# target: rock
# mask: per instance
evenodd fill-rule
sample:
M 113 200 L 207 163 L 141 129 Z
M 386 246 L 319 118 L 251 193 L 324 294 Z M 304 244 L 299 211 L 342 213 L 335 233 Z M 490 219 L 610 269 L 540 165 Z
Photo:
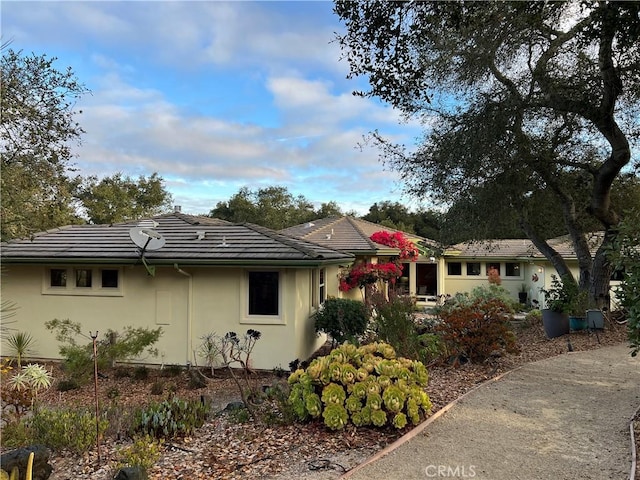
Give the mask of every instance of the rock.
M 10 473 L 12 469 L 17 466 L 19 470 L 20 478 L 24 478 L 30 453 L 34 452 L 32 476 L 32 480 L 47 480 L 50 476 L 53 470 L 52 466 L 48 462 L 50 454 L 49 450 L 43 446 L 36 445 L 9 451 L 3 454 L 0 458 L 1 468 Z
M 148 478 L 146 474 L 142 468 L 138 467 L 124 467 L 118 471 L 113 480 L 145 480 Z
M 244 403 L 240 401 L 235 401 L 233 402 L 229 402 L 226 406 L 224 410 L 228 411 L 232 411 L 240 409 L 244 409 L 245 407 Z

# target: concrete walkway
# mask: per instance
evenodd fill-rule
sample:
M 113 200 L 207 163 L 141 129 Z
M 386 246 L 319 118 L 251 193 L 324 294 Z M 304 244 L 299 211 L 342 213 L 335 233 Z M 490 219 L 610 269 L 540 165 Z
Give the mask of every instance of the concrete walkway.
M 574 352 L 526 365 L 476 389 L 451 406 L 445 413 L 433 417 L 363 464 L 345 474 L 342 478 L 354 480 L 399 480 L 437 478 L 467 478 L 497 480 L 514 480 L 629 479 L 632 462 L 629 421 L 640 404 L 640 357 L 632 358 L 626 345 L 583 352 Z

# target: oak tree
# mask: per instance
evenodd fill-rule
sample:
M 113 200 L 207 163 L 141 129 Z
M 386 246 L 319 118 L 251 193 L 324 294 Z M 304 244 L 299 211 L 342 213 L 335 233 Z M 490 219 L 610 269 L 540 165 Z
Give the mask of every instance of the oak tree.
M 380 143 L 385 160 L 407 178 L 407 191 L 420 196 L 428 195 L 448 206 L 473 195 L 484 198 L 487 215 L 507 210 L 516 212 L 522 229 L 562 275 L 570 271 L 566 263 L 547 241 L 549 232 L 539 229 L 539 219 L 532 221 L 527 213 L 543 207 L 547 216 L 561 217 L 564 228 L 572 239 L 580 269 L 579 283 L 600 305 L 608 293 L 611 266 L 604 252 L 615 236 L 621 213 L 611 202 L 615 180 L 629 167 L 639 128 L 638 102 L 640 95 L 640 4 L 636 2 L 575 1 L 563 2 L 389 2 L 337 0 L 334 9 L 346 26 L 346 33 L 338 38 L 353 76 L 368 76 L 371 89 L 357 95 L 376 96 L 424 122 L 426 135 L 416 149 L 390 143 L 374 132 L 373 138 Z M 605 232 L 602 245 L 593 256 L 586 235 L 589 222 L 584 221 L 585 212 Z

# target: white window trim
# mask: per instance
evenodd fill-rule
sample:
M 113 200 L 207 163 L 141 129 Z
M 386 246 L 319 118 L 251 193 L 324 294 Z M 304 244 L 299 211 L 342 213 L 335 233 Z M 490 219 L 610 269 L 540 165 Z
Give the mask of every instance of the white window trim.
M 284 325 L 285 323 L 283 312 L 284 307 L 283 302 L 283 288 L 284 271 L 281 269 L 254 269 L 246 269 L 243 274 L 243 279 L 241 283 L 240 294 L 240 303 L 242 306 L 242 313 L 239 324 L 274 325 Z M 278 272 L 278 315 L 249 315 L 249 272 L 260 272 L 258 271 L 269 272 Z
M 73 266 L 62 265 L 58 266 L 49 266 L 44 269 L 41 294 L 46 295 L 77 296 L 124 297 L 124 290 L 123 286 L 124 282 L 123 268 L 115 266 L 101 266 L 97 267 L 89 266 Z M 86 269 L 92 271 L 92 287 L 76 287 L 76 282 L 75 271 L 78 269 Z M 101 274 L 102 270 L 118 270 L 118 288 L 102 287 L 102 279 Z M 51 276 L 50 271 L 56 269 L 67 270 L 67 286 L 50 286 Z

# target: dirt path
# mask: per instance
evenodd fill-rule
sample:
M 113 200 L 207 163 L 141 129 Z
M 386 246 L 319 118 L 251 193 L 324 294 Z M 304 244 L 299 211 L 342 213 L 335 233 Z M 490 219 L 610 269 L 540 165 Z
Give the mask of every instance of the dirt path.
M 631 358 L 627 346 L 616 346 L 585 352 L 575 352 L 529 364 L 471 392 L 446 413 L 416 429 L 412 439 L 402 442 L 387 455 L 376 455 L 374 459 L 343 476 L 352 480 L 450 478 L 468 478 L 498 480 L 527 479 L 535 480 L 550 479 L 623 479 L 629 477 L 631 465 L 630 437 L 628 423 L 640 403 L 640 358 Z

